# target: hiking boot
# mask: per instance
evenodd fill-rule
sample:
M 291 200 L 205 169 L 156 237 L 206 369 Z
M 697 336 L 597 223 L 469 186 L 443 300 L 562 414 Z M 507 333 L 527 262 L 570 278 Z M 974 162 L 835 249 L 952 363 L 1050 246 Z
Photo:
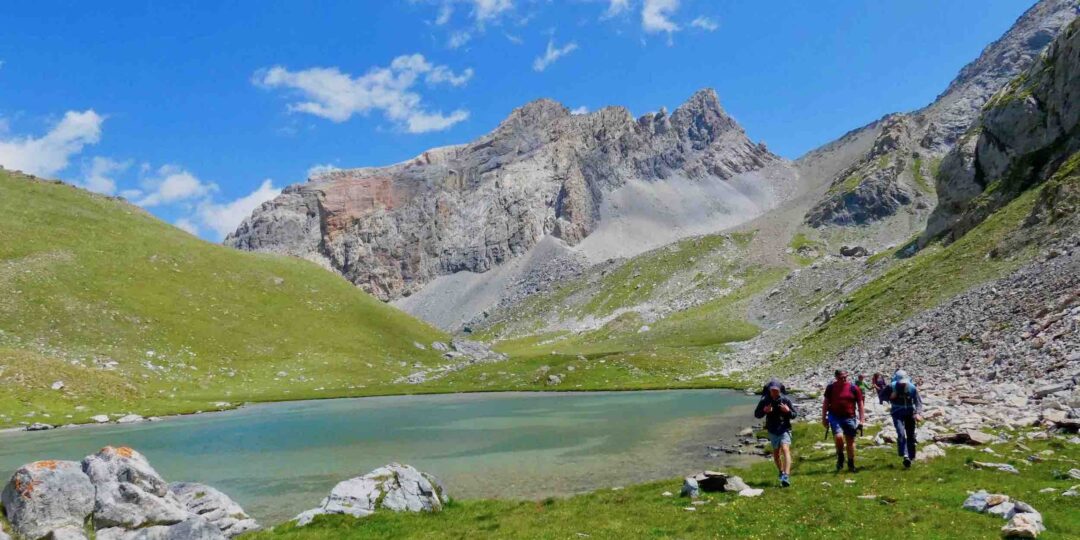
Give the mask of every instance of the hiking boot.
M 782 473 L 780 476 L 780 482 L 781 486 L 785 488 L 790 486 L 791 485 L 790 480 L 788 475 Z
M 845 462 L 845 456 L 842 454 L 838 454 L 837 458 L 836 471 L 839 472 L 843 469 Z
M 853 460 L 849 460 L 851 461 L 848 461 L 847 466 L 848 472 L 854 473 L 857 472 L 855 465 Z
M 903 466 L 907 469 L 911 467 L 912 461 L 909 457 L 904 457 L 903 462 Z

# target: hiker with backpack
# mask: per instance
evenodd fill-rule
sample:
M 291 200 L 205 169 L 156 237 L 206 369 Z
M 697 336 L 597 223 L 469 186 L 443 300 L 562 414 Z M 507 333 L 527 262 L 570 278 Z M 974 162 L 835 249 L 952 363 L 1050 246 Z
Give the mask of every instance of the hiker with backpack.
M 917 422 L 922 420 L 921 416 L 923 405 L 916 386 L 903 369 L 896 371 L 891 382 L 887 387 L 893 422 L 897 435 L 897 442 L 898 454 L 903 460 L 904 467 L 909 469 L 916 456 L 916 447 L 917 443 L 915 431 Z
M 835 380 L 825 388 L 822 412 L 822 423 L 827 429 L 831 429 L 835 443 L 837 459 L 836 470 L 841 472 L 845 463 L 845 446 L 847 467 L 850 472 L 856 472 L 855 461 L 855 436 L 865 422 L 865 411 L 864 396 L 860 388 L 848 379 L 848 371 L 839 368 L 835 373 Z
M 763 387 L 762 396 L 754 412 L 755 419 L 766 418 L 765 424 L 772 450 L 773 459 L 779 472 L 779 479 L 782 487 L 790 487 L 791 453 L 791 421 L 799 415 L 794 404 L 787 396 L 785 386 L 776 379 L 772 379 Z

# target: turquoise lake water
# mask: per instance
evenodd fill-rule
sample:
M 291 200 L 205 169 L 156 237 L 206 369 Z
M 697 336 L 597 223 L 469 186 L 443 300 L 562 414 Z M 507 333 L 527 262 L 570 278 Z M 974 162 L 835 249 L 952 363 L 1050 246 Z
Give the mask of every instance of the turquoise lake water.
M 441 477 L 452 497 L 532 499 L 565 495 L 671 477 L 733 463 L 730 458 L 708 458 L 706 447 L 750 424 L 753 399 L 737 392 L 718 390 L 579 393 L 508 393 L 381 397 L 264 404 L 220 413 L 172 418 L 160 422 L 67 428 L 45 432 L 0 434 L 0 473 L 5 480 L 21 464 L 42 459 L 80 459 L 106 445 L 133 447 L 144 454 L 167 481 L 203 481 L 231 495 L 254 517 L 272 525 L 316 505 L 337 482 L 393 461 L 404 462 Z

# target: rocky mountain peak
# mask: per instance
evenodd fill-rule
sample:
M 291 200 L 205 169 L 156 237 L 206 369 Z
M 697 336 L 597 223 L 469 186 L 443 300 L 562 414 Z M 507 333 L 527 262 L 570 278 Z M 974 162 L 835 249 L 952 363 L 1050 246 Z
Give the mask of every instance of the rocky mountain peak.
M 665 215 L 676 231 L 688 231 L 707 223 L 728 224 L 757 215 L 778 201 L 793 179 L 782 160 L 751 140 L 721 106 L 715 91 L 705 88 L 669 115 L 664 109 L 635 121 L 624 107 L 606 107 L 590 114 L 574 115 L 563 105 L 550 99 L 537 99 L 516 109 L 490 133 L 467 144 L 430 150 L 411 160 L 390 166 L 337 171 L 288 189 L 253 213 L 225 243 L 247 250 L 281 252 L 315 260 L 386 301 L 415 293 L 436 277 L 466 271 L 481 274 L 529 252 L 542 238 L 551 237 L 576 247 L 610 220 L 631 219 L 652 224 L 651 211 Z M 647 245 L 674 233 L 654 226 L 632 245 Z M 605 200 L 634 200 L 629 212 L 605 210 Z M 680 192 L 690 188 L 661 183 L 694 181 L 693 190 L 712 193 L 709 197 Z M 605 239 L 586 249 L 608 250 L 627 243 Z

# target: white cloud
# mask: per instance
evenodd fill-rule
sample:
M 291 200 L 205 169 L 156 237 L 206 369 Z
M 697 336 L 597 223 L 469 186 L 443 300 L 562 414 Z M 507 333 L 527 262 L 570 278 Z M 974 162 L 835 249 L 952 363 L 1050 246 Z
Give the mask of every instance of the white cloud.
M 451 35 L 447 42 L 447 46 L 452 49 L 457 49 L 467 44 L 471 39 L 471 33 L 467 31 L 454 31 Z
M 117 161 L 106 157 L 94 156 L 89 163 L 83 165 L 83 178 L 77 184 L 88 190 L 107 195 L 112 195 L 116 192 L 117 184 L 114 178 L 116 174 L 125 172 L 131 165 L 131 161 Z
M 679 6 L 679 0 L 645 0 L 642 10 L 642 25 L 644 30 L 649 33 L 655 33 L 666 32 L 670 35 L 681 28 L 675 23 L 670 18 Z
M 473 16 L 476 21 L 481 24 L 492 19 L 513 8 L 513 0 L 469 0 L 473 5 Z
M 548 66 L 556 61 L 560 58 L 572 52 L 578 48 L 576 42 L 571 42 L 561 47 L 556 47 L 553 38 L 548 41 L 546 50 L 544 54 L 534 59 L 533 65 L 533 69 L 538 72 L 544 71 Z
M 197 225 L 187 218 L 180 218 L 173 224 L 178 228 L 179 228 L 193 235 L 198 236 L 199 232 L 199 229 Z
M 415 133 L 445 129 L 469 117 L 466 110 L 457 110 L 447 115 L 440 112 L 429 112 L 421 102 L 421 96 L 413 90 L 422 75 L 428 85 L 447 83 L 453 86 L 463 86 L 474 74 L 470 68 L 458 74 L 443 66 L 431 64 L 420 54 L 398 56 L 389 67 L 374 67 L 364 74 L 355 78 L 334 67 L 318 67 L 294 72 L 280 66 L 255 72 L 254 83 L 269 88 L 286 88 L 298 91 L 306 100 L 288 104 L 289 111 L 307 113 L 340 123 L 346 121 L 355 114 L 366 114 L 374 110 L 381 111 L 385 117 Z
M 521 37 L 508 33 L 503 33 L 507 40 L 516 45 L 520 45 L 524 43 L 524 41 Z
M 179 202 L 204 197 L 218 190 L 216 184 L 203 182 L 189 172 L 175 165 L 164 165 L 159 168 L 155 177 L 148 179 L 143 183 L 149 193 L 135 202 L 140 206 L 151 207 Z
M 66 112 L 62 120 L 43 136 L 38 138 L 26 136 L 0 140 L 0 164 L 9 169 L 18 169 L 30 174 L 46 176 L 56 174 L 67 167 L 71 157 L 81 152 L 85 145 L 96 144 L 100 139 L 103 117 L 91 109 L 82 112 L 72 111 Z
M 691 22 L 691 26 L 712 32 L 719 28 L 719 24 L 714 20 L 708 17 L 703 16 L 699 16 Z
M 271 179 L 265 179 L 257 189 L 251 193 L 227 203 L 219 204 L 206 199 L 197 206 L 196 214 L 200 223 L 214 231 L 219 238 L 223 238 L 228 234 L 232 232 L 263 203 L 274 198 L 281 192 L 281 188 L 274 187 Z
M 589 110 L 586 106 L 580 106 L 576 108 L 575 108 L 570 111 L 572 115 L 581 115 L 586 114 L 590 111 Z
M 307 171 L 307 178 L 312 178 L 312 177 L 337 170 L 340 170 L 340 168 L 332 164 L 317 164 L 310 167 Z
M 613 17 L 625 12 L 629 9 L 630 5 L 629 0 L 610 0 L 608 9 L 605 13 L 605 17 Z
M 447 24 L 450 20 L 453 13 L 452 5 L 448 2 L 441 5 L 437 16 L 435 20 L 435 24 L 440 26 Z
M 436 84 L 447 83 L 455 87 L 460 87 L 465 85 L 473 76 L 474 72 L 471 68 L 467 68 L 458 75 L 445 66 L 440 65 L 435 67 L 428 71 L 425 80 L 428 84 Z

